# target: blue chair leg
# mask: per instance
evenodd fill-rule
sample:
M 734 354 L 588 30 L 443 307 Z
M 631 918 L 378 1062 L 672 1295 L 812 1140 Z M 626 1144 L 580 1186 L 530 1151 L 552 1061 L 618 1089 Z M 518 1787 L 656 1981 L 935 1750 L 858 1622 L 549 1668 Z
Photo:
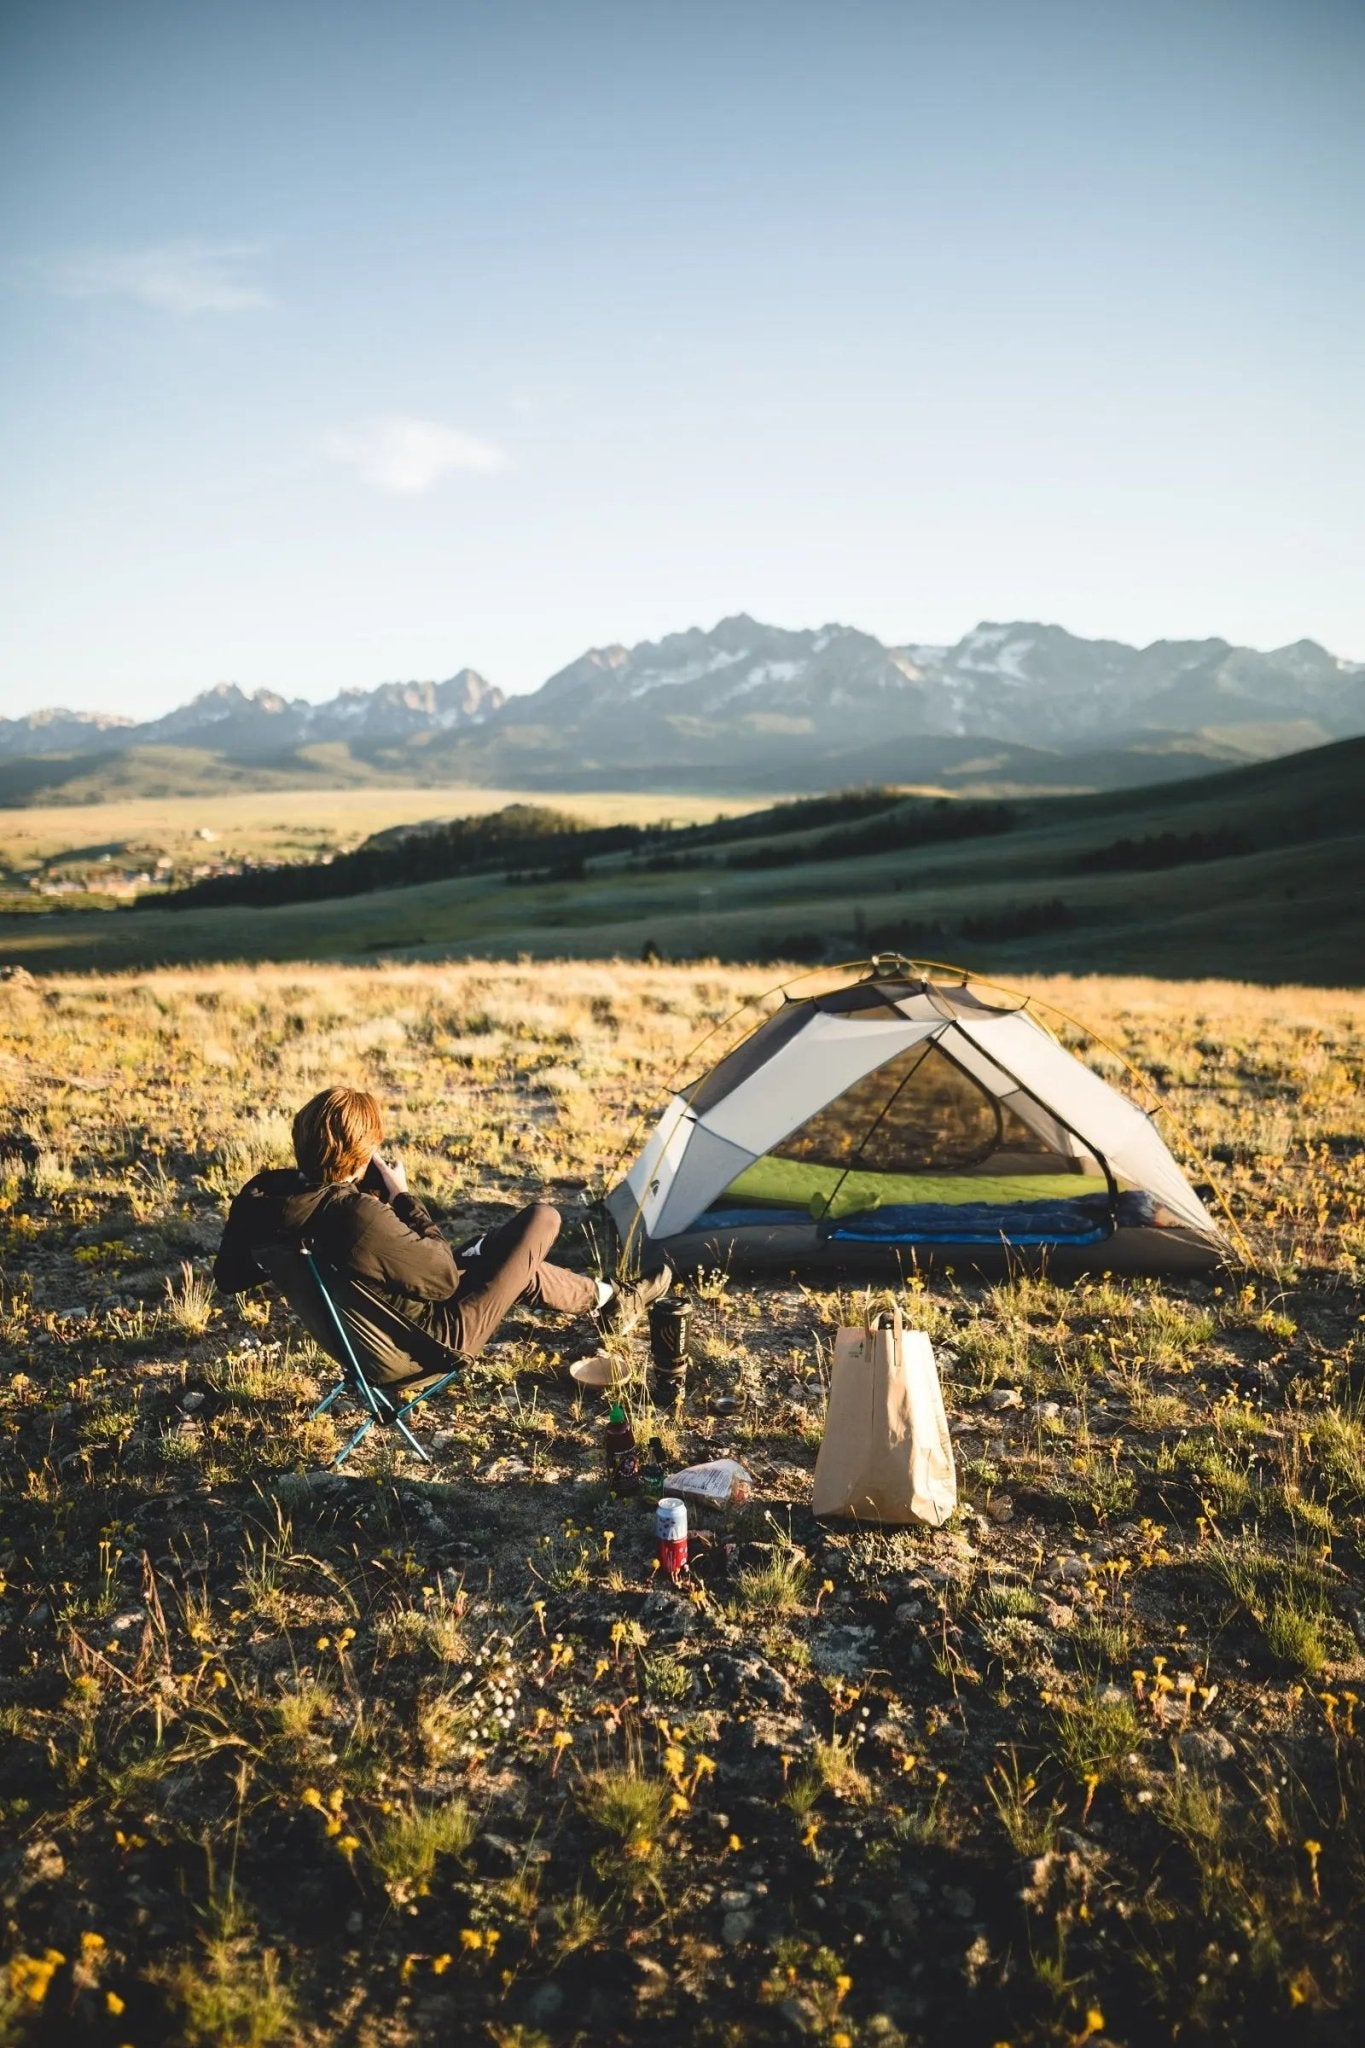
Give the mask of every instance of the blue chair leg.
M 419 1441 L 401 1418 L 395 1417 L 394 1426 L 409 1447 L 423 1463 L 432 1463 L 431 1455 Z
M 313 1413 L 317 1416 L 325 1412 L 343 1392 L 354 1391 L 370 1411 L 333 1461 L 333 1469 L 339 1468 L 378 1421 L 394 1427 L 421 1461 L 428 1464 L 433 1462 L 430 1454 L 407 1426 L 406 1418 L 411 1411 L 432 1396 L 445 1390 L 460 1374 L 453 1370 L 396 1410 L 387 1394 L 363 1380 L 358 1390 L 349 1390 L 347 1381 L 340 1382 Z
M 444 1390 L 460 1375 L 454 1370 L 414 1396 L 394 1415 L 394 1425 L 426 1464 L 432 1462 L 431 1456 L 415 1437 L 407 1426 L 405 1418 L 418 1405 Z
M 333 1460 L 333 1469 L 339 1468 L 374 1426 L 375 1417 L 371 1415 L 366 1417 L 343 1448 Z
M 346 1381 L 342 1378 L 312 1412 L 310 1419 L 316 1419 L 329 1411 L 332 1406 L 346 1390 Z

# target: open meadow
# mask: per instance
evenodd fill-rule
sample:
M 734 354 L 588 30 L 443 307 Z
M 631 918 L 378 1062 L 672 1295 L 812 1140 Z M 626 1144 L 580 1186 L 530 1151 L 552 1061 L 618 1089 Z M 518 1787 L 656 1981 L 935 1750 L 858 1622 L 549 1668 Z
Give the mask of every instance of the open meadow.
M 516 803 L 548 804 L 592 824 L 697 823 L 754 809 L 767 798 L 601 791 L 565 794 L 446 786 L 382 787 L 226 790 L 195 797 L 128 797 L 96 801 L 0 808 L 0 877 L 16 878 L 38 873 L 88 872 L 103 861 L 150 853 L 170 856 L 178 866 L 206 858 L 266 862 L 317 859 L 391 829 L 452 816 L 482 816 Z
M 680 1411 L 652 1412 L 643 1340 L 622 1338 L 637 1434 L 661 1436 L 671 1463 L 734 1454 L 756 1477 L 730 1564 L 675 1592 L 654 1578 L 652 1510 L 606 1491 L 599 1440 L 604 1407 L 564 1373 L 575 1330 L 521 1316 L 417 1426 L 436 1459 L 427 1469 L 374 1432 L 341 1475 L 328 1471 L 343 1427 L 308 1413 L 332 1374 L 278 1301 L 217 1298 L 207 1276 L 230 1194 L 261 1164 L 286 1160 L 292 1109 L 334 1080 L 374 1089 L 386 1106 L 393 1148 L 458 1241 L 537 1195 L 562 1209 L 570 1259 L 592 1256 L 591 1206 L 668 1081 L 709 1063 L 745 1024 L 723 1021 L 780 970 L 562 962 L 188 968 L 0 980 L 0 1892 L 9 1968 L 0 1981 L 0 2044 L 358 2048 L 489 2040 L 505 2048 L 685 2042 L 883 2048 L 929 2040 L 1052 2048 L 1356 2041 L 1365 1977 L 1365 991 L 1060 978 L 1029 985 L 1093 1028 L 1066 1039 L 1120 1086 L 1124 1053 L 1153 1079 L 1176 1156 L 1225 1193 L 1255 1263 L 1208 1281 L 978 1284 L 964 1273 L 908 1282 L 900 1298 L 937 1345 L 963 1501 L 942 1531 L 822 1532 L 808 1510 L 832 1339 L 881 1297 L 708 1274 L 692 1289 L 697 1358 Z

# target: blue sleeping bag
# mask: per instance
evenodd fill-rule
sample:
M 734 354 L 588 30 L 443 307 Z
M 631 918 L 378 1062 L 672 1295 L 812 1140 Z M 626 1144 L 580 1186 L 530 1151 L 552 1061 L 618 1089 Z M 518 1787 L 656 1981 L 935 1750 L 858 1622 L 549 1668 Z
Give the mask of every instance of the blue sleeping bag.
M 1106 1194 L 1003 1204 L 996 1202 L 891 1204 L 840 1218 L 819 1228 L 820 1241 L 879 1244 L 934 1243 L 1045 1245 L 1061 1243 L 1081 1245 L 1101 1241 L 1117 1227 L 1141 1227 L 1155 1222 L 1155 1203 L 1142 1191 L 1123 1191 L 1112 1202 Z M 809 1227 L 812 1220 L 808 1210 L 771 1204 L 733 1204 L 709 1208 L 690 1226 L 691 1232 L 723 1232 L 754 1228 Z
M 1150 1196 L 1134 1191 L 1119 1194 L 1115 1201 L 1101 1195 L 1038 1202 L 890 1205 L 841 1219 L 822 1234 L 830 1241 L 875 1243 L 940 1242 L 1040 1245 L 1059 1243 L 1086 1244 L 1108 1237 L 1115 1227 L 1138 1226 L 1154 1222 L 1154 1205 Z

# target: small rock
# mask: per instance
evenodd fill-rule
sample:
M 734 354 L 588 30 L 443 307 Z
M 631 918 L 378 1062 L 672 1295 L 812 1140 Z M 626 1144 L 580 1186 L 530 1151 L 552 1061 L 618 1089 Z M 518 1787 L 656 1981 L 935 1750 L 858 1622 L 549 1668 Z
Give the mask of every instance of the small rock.
M 128 1611 L 118 1616 L 112 1621 L 111 1626 L 114 1632 L 121 1633 L 128 1631 L 144 1621 L 146 1617 L 145 1610 L 140 1608 Z
M 894 1624 L 899 1628 L 909 1629 L 919 1621 L 925 1611 L 923 1603 L 917 1599 L 898 1604 L 894 1611 Z
M 1001 1411 L 1022 1409 L 1024 1404 L 1022 1392 L 1016 1388 L 994 1388 L 988 1396 L 988 1405 L 995 1411 Z
M 821 2010 L 812 1999 L 803 1995 L 795 1995 L 783 2001 L 777 2009 L 777 2015 L 786 2025 L 794 2038 L 803 2039 L 824 2035 L 825 2031 L 825 2019 Z M 812 1903 L 823 1904 L 816 1893 Z
M 766 1814 L 766 1800 L 779 1793 L 786 1782 L 786 1771 L 792 1760 L 798 1758 L 811 1737 L 811 1727 L 797 1715 L 765 1712 L 731 1717 L 728 1736 L 719 1760 L 721 1779 L 730 1787 L 749 1795 L 763 1795 L 758 1802 Z
M 772 1664 L 757 1656 L 737 1656 L 714 1654 L 708 1661 L 708 1667 L 713 1677 L 737 1691 L 755 1694 L 771 1706 L 788 1707 L 795 1703 L 796 1694 L 788 1681 Z
M 507 1838 L 485 1830 L 478 1838 L 481 1850 L 490 1860 L 509 1872 L 520 1868 L 522 1860 L 521 1850 L 516 1843 Z
M 949 1886 L 944 1888 L 941 1896 L 946 1909 L 961 1919 L 971 1919 L 976 1911 L 974 1897 L 962 1887 Z
M 741 1912 L 747 1910 L 751 1904 L 751 1893 L 743 1888 L 721 1891 L 719 1902 L 722 1909 L 728 1912 Z
M 39 1839 L 0 1861 L 0 1896 L 7 1908 L 13 1908 L 31 1891 L 42 1885 L 57 1883 L 65 1874 L 65 1861 L 58 1844 L 53 1839 Z
M 525 2010 L 527 2018 L 532 2025 L 539 2027 L 555 2019 L 565 2003 L 565 1993 L 560 1986 L 550 1980 L 535 1987 L 526 1999 Z
M 363 1933 L 364 1925 L 364 1914 L 358 1909 L 353 1909 L 347 1917 L 346 1924 L 346 1932 L 353 1937 L 358 1937 Z
M 876 1628 L 851 1625 L 840 1625 L 824 1630 L 812 1638 L 810 1644 L 811 1662 L 819 1672 L 856 1678 L 865 1671 L 873 1654 L 877 1633 Z
M 1063 1827 L 1058 1830 L 1058 1839 L 1060 1846 L 1083 1862 L 1093 1862 L 1103 1858 L 1104 1852 L 1100 1844 L 1088 1835 Z
M 1229 1738 L 1218 1729 L 1208 1727 L 1187 1729 L 1178 1738 L 1177 1747 L 1181 1760 L 1188 1764 L 1215 1768 L 1232 1760 L 1235 1755 L 1235 1747 Z
M 992 1495 L 987 1506 L 987 1513 L 992 1521 L 999 1525 L 1013 1520 L 1014 1506 L 1012 1499 L 1004 1495 Z
M 250 1646 L 248 1654 L 253 1663 L 264 1672 L 295 1663 L 295 1653 L 289 1639 L 274 1638 L 265 1640 Z
M 1060 1404 L 1053 1400 L 1038 1400 L 1031 1405 L 1030 1412 L 1034 1418 L 1040 1421 L 1047 1421 L 1058 1419 L 1061 1414 Z
M 725 1913 L 722 1923 L 722 1938 L 727 1946 L 733 1948 L 741 1946 L 751 1938 L 755 1923 L 754 1915 L 749 1911 L 738 1910 Z
M 186 1414 L 193 1414 L 203 1407 L 206 1399 L 205 1392 L 198 1390 L 189 1390 L 180 1397 L 179 1408 Z
M 640 1619 L 643 1626 L 664 1636 L 680 1639 L 695 1633 L 698 1626 L 698 1611 L 690 1601 L 662 1589 L 657 1589 L 648 1595 L 641 1609 Z
M 455 1448 L 459 1441 L 458 1433 L 451 1430 L 440 1430 L 435 1432 L 431 1440 L 432 1449 L 439 1454 L 444 1454 Z

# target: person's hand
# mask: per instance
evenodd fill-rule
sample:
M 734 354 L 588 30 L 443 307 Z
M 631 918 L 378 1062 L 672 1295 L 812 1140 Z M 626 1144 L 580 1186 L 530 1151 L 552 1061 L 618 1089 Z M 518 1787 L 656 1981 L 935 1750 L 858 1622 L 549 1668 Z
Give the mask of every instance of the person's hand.
M 406 1174 L 400 1161 L 388 1162 L 377 1149 L 371 1157 L 362 1180 L 362 1186 L 369 1185 L 384 1201 L 391 1201 L 396 1195 L 407 1191 Z

